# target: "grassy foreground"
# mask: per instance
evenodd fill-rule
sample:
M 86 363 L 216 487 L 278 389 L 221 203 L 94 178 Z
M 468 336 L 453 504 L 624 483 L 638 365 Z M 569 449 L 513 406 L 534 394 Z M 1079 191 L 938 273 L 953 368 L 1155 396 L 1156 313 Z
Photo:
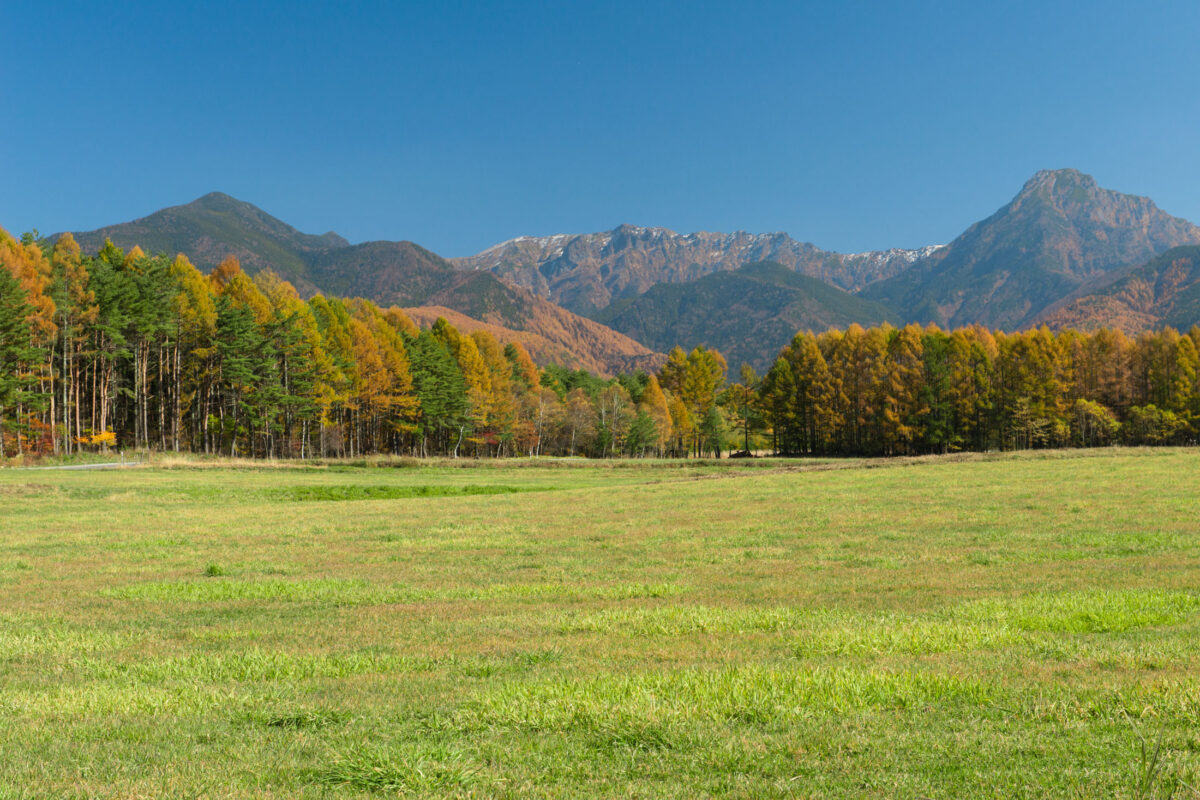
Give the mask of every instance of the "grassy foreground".
M 1192 797 L 1200 776 L 1200 451 L 1165 450 L 828 465 L 800 462 L 745 465 L 589 464 L 283 468 L 144 468 L 104 472 L 0 471 L 0 798 L 35 797 L 771 797 Z

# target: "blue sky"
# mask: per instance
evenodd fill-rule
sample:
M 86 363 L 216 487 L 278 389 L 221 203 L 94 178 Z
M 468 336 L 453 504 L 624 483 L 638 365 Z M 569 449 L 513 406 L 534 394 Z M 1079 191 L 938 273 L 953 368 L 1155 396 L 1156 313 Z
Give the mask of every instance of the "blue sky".
M 1072 166 L 1093 174 L 1103 186 L 1150 196 L 1167 211 L 1200 222 L 1200 47 L 1200 4 L 1192 2 L 839 2 L 645 2 L 565 3 L 346 2 L 336 3 L 5 3 L 0 11 L 6 41 L 0 51 L 0 169 L 0 224 L 11 231 L 86 229 L 134 218 L 218 189 L 248 201 L 308 232 L 337 231 L 353 241 L 408 238 L 447 256 L 467 255 L 511 236 L 604 230 L 624 222 L 692 230 L 784 231 L 828 249 L 849 251 L 944 242 L 1006 202 L 1036 169 Z

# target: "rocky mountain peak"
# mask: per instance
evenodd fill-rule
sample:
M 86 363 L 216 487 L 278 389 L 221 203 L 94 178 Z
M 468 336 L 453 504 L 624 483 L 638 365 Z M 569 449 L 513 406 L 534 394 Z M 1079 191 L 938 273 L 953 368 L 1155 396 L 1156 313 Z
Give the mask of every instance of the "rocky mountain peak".
M 1042 170 L 1029 179 L 1014 198 L 989 218 L 974 224 L 943 250 L 917 261 L 910 270 L 868 288 L 865 294 L 903 312 L 910 319 L 953 326 L 977 323 L 1013 330 L 1033 323 L 1046 308 L 1087 282 L 1119 268 L 1143 262 L 1173 247 L 1200 242 L 1200 227 L 1162 211 L 1150 199 L 1100 187 L 1093 177 L 1074 169 Z
M 1030 195 L 1043 191 L 1051 195 L 1070 193 L 1081 189 L 1088 192 L 1093 192 L 1099 189 L 1098 185 L 1093 177 L 1073 168 L 1039 170 L 1026 182 L 1017 197 Z

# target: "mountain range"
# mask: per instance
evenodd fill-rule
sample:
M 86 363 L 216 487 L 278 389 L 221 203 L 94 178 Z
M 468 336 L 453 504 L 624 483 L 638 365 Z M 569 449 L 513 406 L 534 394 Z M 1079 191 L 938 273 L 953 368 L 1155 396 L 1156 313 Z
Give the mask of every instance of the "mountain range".
M 592 315 L 620 299 L 639 296 L 658 284 L 689 282 L 719 271 L 733 271 L 749 263 L 771 261 L 851 292 L 906 270 L 916 261 L 939 250 L 937 246 L 913 250 L 899 249 L 846 255 L 822 250 L 812 244 L 795 240 L 784 233 L 754 234 L 739 231 L 731 234 L 703 232 L 681 235 L 665 228 L 622 225 L 608 232 L 587 234 L 513 238 L 471 257 L 452 259 L 455 264 L 465 269 L 490 271 L 578 313 Z
M 358 296 L 406 308 L 418 322 L 445 316 L 464 330 L 488 329 L 504 341 L 521 341 L 540 363 L 558 362 L 608 375 L 632 368 L 654 368 L 672 345 L 717 347 L 736 365 L 745 362 L 765 368 L 795 331 L 891 321 L 1017 329 L 1042 324 L 1088 328 L 1116 325 L 1131 333 L 1165 324 L 1186 328 L 1200 320 L 1200 227 L 1160 210 L 1151 200 L 1099 187 L 1093 178 L 1073 169 L 1039 171 L 998 212 L 974 224 L 947 245 L 846 254 L 827 251 L 780 233 L 678 233 L 662 228 L 622 225 L 607 232 L 514 238 L 469 257 L 446 259 L 410 241 L 376 241 L 354 244 L 335 233 L 305 234 L 250 204 L 217 192 L 131 222 L 75 234 L 83 249 L 94 251 L 108 238 L 121 247 L 184 254 L 206 272 L 233 254 L 250 274 L 270 267 L 306 294 Z

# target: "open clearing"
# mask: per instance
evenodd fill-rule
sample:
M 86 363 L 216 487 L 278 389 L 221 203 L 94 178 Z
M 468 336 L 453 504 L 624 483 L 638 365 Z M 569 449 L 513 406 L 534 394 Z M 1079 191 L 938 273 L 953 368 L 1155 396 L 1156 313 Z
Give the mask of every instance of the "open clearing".
M 0 798 L 35 797 L 746 797 L 1193 797 L 1200 770 L 1200 451 L 1114 451 L 856 464 L 500 463 L 391 467 L 232 467 L 0 473 Z

